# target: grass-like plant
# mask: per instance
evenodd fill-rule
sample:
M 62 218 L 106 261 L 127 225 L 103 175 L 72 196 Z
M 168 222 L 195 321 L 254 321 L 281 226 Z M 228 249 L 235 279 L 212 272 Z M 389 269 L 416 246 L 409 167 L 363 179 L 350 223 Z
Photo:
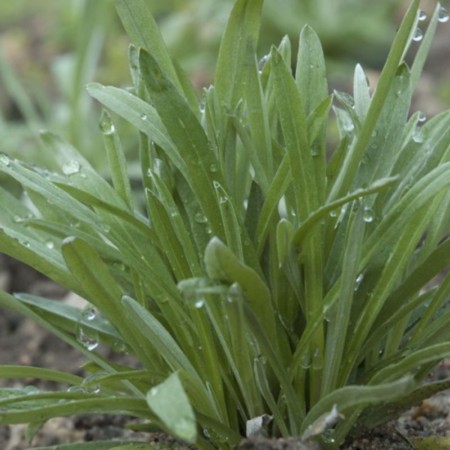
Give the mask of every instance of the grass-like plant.
M 353 95 L 328 92 L 324 59 L 318 38 L 310 27 L 302 29 L 294 77 L 291 68 L 290 40 L 285 39 L 259 62 L 255 54 L 263 0 L 237 0 L 222 40 L 214 83 L 199 100 L 180 68 L 170 58 L 144 0 L 117 0 L 117 10 L 133 43 L 129 55 L 133 86 L 128 90 L 93 84 L 87 90 L 104 106 L 136 127 L 139 137 L 144 202 L 139 204 L 132 192 L 116 126 L 108 112 L 102 113 L 101 124 L 112 182 L 104 181 L 79 153 L 50 133 L 43 133 L 43 141 L 53 152 L 58 173 L 0 155 L 0 169 L 23 185 L 24 197 L 19 200 L 4 190 L 0 190 L 1 219 L 0 250 L 30 265 L 90 302 L 83 311 L 59 302 L 28 295 L 0 293 L 0 305 L 35 320 L 88 357 L 86 378 L 44 368 L 17 366 L 1 366 L 0 377 L 38 377 L 67 383 L 70 389 L 57 392 L 1 389 L 0 423 L 31 422 L 33 430 L 51 417 L 81 413 L 119 413 L 139 417 L 149 429 L 160 428 L 202 449 L 234 447 L 244 435 L 295 436 L 334 448 L 360 427 L 377 425 L 430 394 L 450 386 L 449 380 L 422 387 L 421 381 L 435 363 L 450 354 L 449 302 L 450 276 L 432 282 L 449 264 L 450 111 L 424 121 L 420 112 L 409 115 L 412 92 L 418 80 L 438 21 L 446 20 L 437 6 L 410 69 L 403 61 L 419 20 L 419 0 L 413 0 L 399 29 L 374 94 L 369 87 L 362 68 L 356 66 Z M 139 365 L 131 368 L 112 362 L 96 351 L 98 344 L 133 355 Z M 336 118 L 338 134 L 331 145 L 327 130 Z M 112 441 L 101 448 L 119 447 Z

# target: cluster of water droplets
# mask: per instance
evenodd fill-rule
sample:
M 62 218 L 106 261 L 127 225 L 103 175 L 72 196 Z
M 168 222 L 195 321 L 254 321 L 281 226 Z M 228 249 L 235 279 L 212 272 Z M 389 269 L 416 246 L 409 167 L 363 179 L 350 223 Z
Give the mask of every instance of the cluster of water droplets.
M 448 22 L 450 17 L 448 12 L 444 6 L 440 5 L 438 11 L 438 21 L 442 23 Z M 424 34 L 420 26 L 417 26 L 414 32 L 412 39 L 413 41 L 418 42 L 422 41 Z M 423 22 L 427 19 L 427 15 L 424 11 L 420 10 L 418 14 L 418 22 Z
M 99 335 L 97 331 L 93 328 L 93 321 L 97 318 L 98 312 L 96 308 L 92 304 L 87 304 L 82 311 L 79 319 L 77 325 L 77 339 L 87 350 L 92 351 L 98 347 L 99 343 Z

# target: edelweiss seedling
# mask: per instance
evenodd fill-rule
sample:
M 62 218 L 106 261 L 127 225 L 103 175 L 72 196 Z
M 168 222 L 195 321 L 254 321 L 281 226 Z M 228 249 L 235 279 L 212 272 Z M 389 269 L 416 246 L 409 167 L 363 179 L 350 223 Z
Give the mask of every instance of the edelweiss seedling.
M 117 0 L 117 9 L 132 42 L 129 55 L 133 86 L 129 89 L 90 84 L 87 91 L 109 111 L 129 122 L 139 134 L 143 203 L 132 191 L 115 121 L 105 110 L 100 124 L 111 171 L 110 183 L 101 177 L 79 153 L 48 132 L 42 135 L 61 171 L 53 173 L 1 155 L 0 170 L 22 184 L 25 200 L 0 190 L 1 218 L 0 250 L 32 266 L 90 302 L 85 311 L 31 295 L 0 293 L 0 305 L 32 318 L 83 353 L 90 359 L 85 378 L 48 369 L 17 366 L 0 367 L 0 376 L 45 378 L 67 383 L 73 389 L 29 394 L 22 389 L 2 390 L 0 418 L 1 423 L 41 423 L 54 416 L 91 412 L 122 413 L 140 418 L 149 429 L 158 427 L 202 449 L 233 448 L 245 435 L 294 436 L 335 449 L 350 432 L 385 421 L 412 404 L 450 385 L 447 380 L 423 387 L 420 382 L 435 363 L 450 354 L 449 315 L 450 276 L 430 284 L 449 264 L 450 111 L 423 121 L 420 111 L 410 115 L 411 94 L 418 81 L 437 23 L 448 19 L 439 5 L 434 12 L 410 68 L 403 59 L 411 41 L 418 39 L 419 1 L 413 0 L 399 29 L 374 93 L 370 90 L 362 66 L 356 66 L 353 94 L 329 93 L 321 44 L 310 26 L 301 31 L 294 77 L 291 68 L 291 47 L 288 38 L 272 49 L 260 67 L 256 55 L 262 0 L 237 0 L 222 40 L 214 83 L 199 99 L 183 72 L 170 58 L 145 0 Z M 118 365 L 97 353 L 98 344 L 135 356 L 139 369 Z M 327 148 L 327 128 L 336 117 L 339 133 L 333 148 Z M 112 441 L 104 449 L 119 446 Z

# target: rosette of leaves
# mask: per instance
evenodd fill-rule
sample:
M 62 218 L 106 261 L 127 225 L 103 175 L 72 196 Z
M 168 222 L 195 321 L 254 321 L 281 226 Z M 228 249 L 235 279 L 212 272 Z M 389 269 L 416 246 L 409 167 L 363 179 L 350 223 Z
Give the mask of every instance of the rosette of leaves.
M 138 203 L 130 186 L 115 119 L 105 110 L 100 121 L 112 182 L 105 181 L 78 152 L 48 132 L 41 135 L 61 170 L 54 172 L 1 155 L 0 169 L 23 185 L 23 199 L 2 190 L 0 250 L 30 265 L 90 302 L 84 310 L 32 295 L 0 293 L 0 305 L 31 318 L 87 355 L 86 378 L 37 367 L 3 366 L 0 376 L 44 378 L 66 383 L 70 389 L 52 392 L 3 389 L 0 401 L 0 423 L 30 422 L 32 432 L 50 417 L 81 413 L 127 414 L 142 420 L 141 429 L 162 429 L 202 449 L 232 448 L 246 435 L 291 436 L 336 448 L 350 432 L 383 422 L 414 403 L 450 385 L 447 380 L 422 387 L 421 382 L 432 366 L 450 353 L 448 300 L 450 277 L 441 275 L 449 263 L 450 111 L 424 121 L 420 112 L 409 114 L 412 93 L 420 75 L 440 15 L 438 6 L 410 68 L 403 59 L 416 31 L 420 2 L 413 1 L 398 31 L 375 91 L 370 90 L 362 67 L 356 66 L 353 94 L 329 93 L 319 38 L 306 26 L 300 36 L 296 70 L 292 76 L 290 42 L 286 38 L 258 63 L 256 51 L 262 0 L 237 0 L 222 40 L 214 83 L 199 99 L 179 66 L 171 60 L 144 0 L 117 0 L 117 9 L 132 42 L 129 57 L 133 85 L 128 89 L 91 84 L 87 91 L 108 110 L 133 125 L 139 138 L 143 201 Z M 97 351 L 98 344 L 136 358 L 133 367 L 116 364 Z M 327 139 L 329 126 L 337 122 L 338 138 L 333 144 Z M 119 447 L 110 441 L 104 448 Z

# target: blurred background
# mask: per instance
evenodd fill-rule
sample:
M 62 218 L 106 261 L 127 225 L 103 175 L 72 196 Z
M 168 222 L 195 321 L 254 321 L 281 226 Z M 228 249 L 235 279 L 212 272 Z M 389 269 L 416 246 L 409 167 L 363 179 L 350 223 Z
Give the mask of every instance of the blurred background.
M 45 164 L 45 153 L 38 135 L 41 130 L 48 130 L 57 134 L 77 148 L 102 172 L 104 164 L 101 136 L 98 130 L 99 109 L 86 94 L 85 85 L 92 81 L 121 86 L 130 84 L 127 63 L 128 40 L 115 13 L 114 0 L 41 0 L 37 3 L 26 0 L 16 0 L 12 2 L 0 2 L 0 150 L 17 157 L 40 164 Z M 374 86 L 400 21 L 409 2 L 401 0 L 265 0 L 259 52 L 261 57 L 286 34 L 291 38 L 294 55 L 300 29 L 306 23 L 312 26 L 320 36 L 326 55 L 331 86 L 351 92 L 352 74 L 356 63 L 361 63 Z M 148 0 L 172 55 L 180 62 L 198 89 L 211 84 L 219 41 L 234 0 Z M 450 106 L 450 23 L 439 25 L 432 51 L 415 101 L 426 115 L 433 115 Z M 126 148 L 133 156 L 135 139 L 127 137 L 126 128 L 123 132 Z M 436 5 L 435 1 L 422 0 L 422 8 L 429 16 Z M 425 30 L 427 24 L 426 20 L 420 23 Z

